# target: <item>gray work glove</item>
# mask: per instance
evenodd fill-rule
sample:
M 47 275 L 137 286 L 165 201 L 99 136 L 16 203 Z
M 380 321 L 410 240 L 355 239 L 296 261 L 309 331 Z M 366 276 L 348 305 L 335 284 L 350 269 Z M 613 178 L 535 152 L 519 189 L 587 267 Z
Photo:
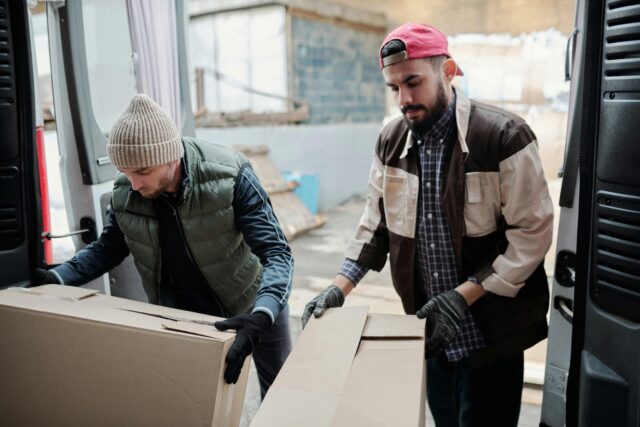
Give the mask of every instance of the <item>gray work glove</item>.
M 433 356 L 444 350 L 445 348 L 460 331 L 460 325 L 468 309 L 468 306 L 463 296 L 455 290 L 450 291 L 437 295 L 429 300 L 425 305 L 416 312 L 416 316 L 421 319 L 426 319 L 426 330 L 427 340 L 425 344 L 425 354 L 426 358 Z
M 305 327 L 312 314 L 317 318 L 323 315 L 327 308 L 341 307 L 344 303 L 345 298 L 344 294 L 340 288 L 334 284 L 332 284 L 325 289 L 307 304 L 305 307 L 302 318 L 302 327 Z

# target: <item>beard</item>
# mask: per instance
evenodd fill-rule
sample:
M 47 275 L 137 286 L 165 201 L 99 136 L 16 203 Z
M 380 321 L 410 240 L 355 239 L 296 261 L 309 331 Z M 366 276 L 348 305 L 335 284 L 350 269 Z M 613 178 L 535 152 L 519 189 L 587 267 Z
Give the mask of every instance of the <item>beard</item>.
M 404 119 L 414 134 L 421 136 L 424 136 L 438 120 L 442 117 L 448 106 L 448 102 L 446 95 L 444 82 L 441 80 L 438 86 L 435 103 L 430 109 L 421 104 L 407 105 L 401 109 Z M 411 120 L 406 117 L 406 112 L 412 110 L 421 110 L 425 111 L 425 117 L 421 120 Z
M 162 194 L 164 190 L 158 189 L 154 190 L 148 189 L 144 189 L 146 190 L 138 191 L 138 192 L 143 198 L 150 199 L 154 199 L 158 197 Z

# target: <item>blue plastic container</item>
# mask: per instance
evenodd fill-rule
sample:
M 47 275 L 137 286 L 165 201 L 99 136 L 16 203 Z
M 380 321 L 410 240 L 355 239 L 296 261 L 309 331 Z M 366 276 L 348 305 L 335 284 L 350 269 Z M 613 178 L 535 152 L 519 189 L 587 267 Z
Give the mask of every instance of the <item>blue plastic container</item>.
M 298 185 L 294 192 L 301 200 L 306 207 L 314 214 L 316 214 L 318 210 L 319 186 L 319 174 L 304 174 L 293 172 L 284 172 L 283 175 L 284 179 L 288 182 L 294 181 L 298 183 Z

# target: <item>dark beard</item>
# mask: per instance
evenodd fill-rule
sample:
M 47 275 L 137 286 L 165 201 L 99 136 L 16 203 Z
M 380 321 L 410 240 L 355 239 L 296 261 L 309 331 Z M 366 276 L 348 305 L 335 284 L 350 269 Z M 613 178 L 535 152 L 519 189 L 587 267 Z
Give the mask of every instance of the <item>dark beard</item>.
M 403 115 L 404 119 L 414 134 L 418 136 L 423 137 L 442 116 L 448 107 L 448 103 L 446 96 L 444 82 L 441 81 L 439 85 L 436 100 L 434 105 L 431 109 L 427 109 L 424 105 L 417 105 L 407 106 L 402 109 L 403 113 L 412 109 L 420 109 L 425 111 L 426 115 L 424 119 L 420 121 L 412 121 L 408 119 Z

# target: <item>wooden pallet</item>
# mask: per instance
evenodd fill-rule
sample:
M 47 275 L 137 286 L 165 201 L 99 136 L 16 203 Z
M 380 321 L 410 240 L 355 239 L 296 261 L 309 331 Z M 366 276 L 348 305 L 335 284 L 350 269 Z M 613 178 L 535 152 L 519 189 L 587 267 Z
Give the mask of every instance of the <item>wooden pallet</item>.
M 281 174 L 268 156 L 269 150 L 267 146 L 258 146 L 252 147 L 239 145 L 233 147 L 247 156 L 253 168 L 261 183 L 269 195 L 275 214 L 286 236 L 289 241 L 306 232 L 322 226 L 326 223 L 326 218 L 319 214 L 313 214 L 293 192 L 298 184 L 285 181 Z

